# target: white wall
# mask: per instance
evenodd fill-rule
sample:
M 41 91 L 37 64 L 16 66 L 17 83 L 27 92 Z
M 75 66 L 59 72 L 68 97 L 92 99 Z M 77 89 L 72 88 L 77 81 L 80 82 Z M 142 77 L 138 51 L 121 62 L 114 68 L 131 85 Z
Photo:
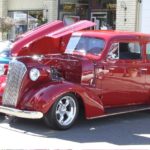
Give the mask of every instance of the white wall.
M 19 10 L 46 10 L 44 9 L 49 10 L 46 13 L 48 21 L 50 21 L 50 22 L 55 20 L 57 19 L 58 5 L 58 1 L 56 0 L 8 0 L 8 11 Z
M 136 19 L 137 4 L 137 0 L 117 0 L 117 8 L 116 23 L 116 29 L 119 30 L 134 31 L 136 30 L 136 21 L 137 17 Z M 126 5 L 126 9 L 125 11 L 125 7 Z M 126 18 L 126 22 L 125 20 Z
M 150 33 L 150 0 L 142 0 L 141 9 L 141 18 L 140 25 L 141 23 L 140 31 L 146 33 Z
M 30 10 L 39 9 L 43 9 L 43 0 L 8 0 L 8 10 Z
M 8 6 L 7 0 L 0 0 L 0 17 L 6 17 L 7 15 L 7 4 Z
M 48 10 L 47 14 L 48 18 L 48 21 L 52 22 L 53 21 L 57 19 L 58 13 L 58 1 L 56 0 L 44 0 L 44 3 L 46 7 Z

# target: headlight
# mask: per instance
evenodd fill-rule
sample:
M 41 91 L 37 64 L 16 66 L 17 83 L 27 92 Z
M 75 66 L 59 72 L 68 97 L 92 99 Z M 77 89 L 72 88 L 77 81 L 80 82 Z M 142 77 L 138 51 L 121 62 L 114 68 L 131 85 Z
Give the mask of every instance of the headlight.
M 36 81 L 40 76 L 40 71 L 36 68 L 34 68 L 30 70 L 29 76 L 32 81 Z

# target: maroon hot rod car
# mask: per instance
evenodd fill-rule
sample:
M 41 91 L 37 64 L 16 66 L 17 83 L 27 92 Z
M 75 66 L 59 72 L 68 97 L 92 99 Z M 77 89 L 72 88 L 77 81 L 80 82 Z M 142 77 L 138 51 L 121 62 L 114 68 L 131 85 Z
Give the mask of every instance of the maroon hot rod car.
M 57 129 L 66 129 L 72 126 L 82 110 L 87 119 L 102 117 L 122 113 L 150 109 L 150 56 L 150 35 L 136 33 L 113 31 L 94 31 L 90 30 L 80 31 L 76 31 L 78 30 L 94 25 L 90 22 L 83 21 L 79 26 L 79 24 L 73 25 L 69 28 L 65 27 L 61 27 L 55 31 L 45 35 L 41 40 L 46 41 L 46 45 L 38 44 L 38 40 L 23 47 L 18 47 L 26 44 L 26 40 L 18 41 L 12 50 L 12 55 L 17 56 L 15 59 L 10 62 L 9 67 L 6 84 L 5 83 L 5 77 L 0 79 L 1 84 L 0 88 L 0 92 L 2 99 L 0 102 L 0 112 L 5 114 L 23 118 L 38 119 L 43 118 L 50 127 Z M 36 53 L 36 57 L 32 55 Z M 66 47 L 65 43 L 68 43 Z

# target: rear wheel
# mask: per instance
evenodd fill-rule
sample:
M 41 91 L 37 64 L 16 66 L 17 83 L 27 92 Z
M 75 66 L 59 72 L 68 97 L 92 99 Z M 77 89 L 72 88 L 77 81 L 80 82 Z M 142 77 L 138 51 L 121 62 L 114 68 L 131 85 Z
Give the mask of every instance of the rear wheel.
M 76 98 L 73 94 L 67 93 L 69 94 L 66 94 L 57 99 L 57 100 L 52 107 L 45 116 L 45 118 L 44 118 L 47 125 L 54 129 L 64 130 L 70 128 L 74 123 L 78 115 L 79 109 L 78 102 Z

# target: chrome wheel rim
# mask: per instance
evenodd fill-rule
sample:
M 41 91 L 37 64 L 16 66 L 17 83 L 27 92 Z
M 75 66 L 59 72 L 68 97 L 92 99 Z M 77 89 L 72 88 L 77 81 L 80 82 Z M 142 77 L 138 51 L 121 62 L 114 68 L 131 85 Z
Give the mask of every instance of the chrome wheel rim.
M 67 126 L 71 124 L 74 119 L 76 115 L 77 109 L 75 101 L 71 96 L 64 96 L 66 97 L 62 97 L 59 101 L 56 108 L 56 118 L 58 122 L 61 126 Z

